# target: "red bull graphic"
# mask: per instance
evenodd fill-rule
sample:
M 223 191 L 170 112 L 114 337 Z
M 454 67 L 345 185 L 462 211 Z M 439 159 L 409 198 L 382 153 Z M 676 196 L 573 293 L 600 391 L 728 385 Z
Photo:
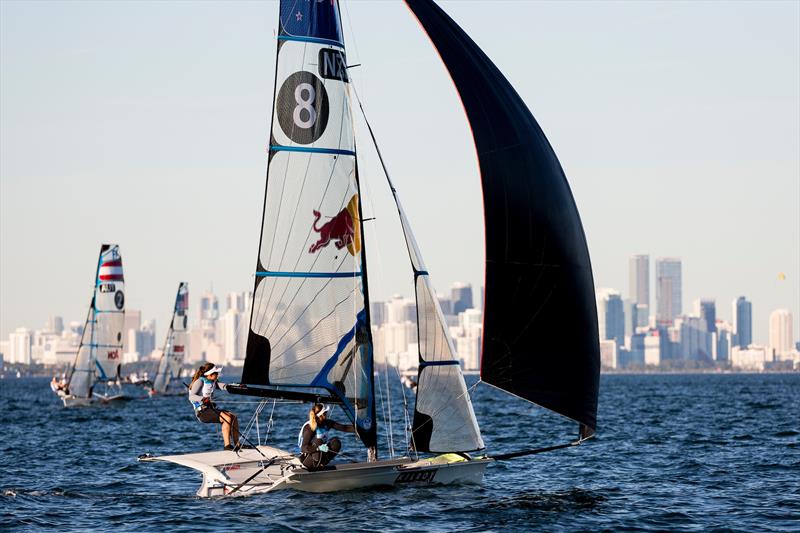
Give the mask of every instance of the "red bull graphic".
M 115 350 L 111 351 L 107 351 L 107 359 L 110 360 L 114 360 L 119 359 L 119 350 Z
M 361 248 L 360 221 L 358 207 L 358 194 L 354 194 L 345 208 L 319 228 L 317 224 L 322 215 L 319 211 L 314 210 L 313 214 L 315 218 L 312 229 L 320 234 L 319 239 L 309 248 L 309 253 L 314 253 L 325 247 L 332 241 L 337 249 L 347 248 L 349 253 L 354 256 L 360 252 Z

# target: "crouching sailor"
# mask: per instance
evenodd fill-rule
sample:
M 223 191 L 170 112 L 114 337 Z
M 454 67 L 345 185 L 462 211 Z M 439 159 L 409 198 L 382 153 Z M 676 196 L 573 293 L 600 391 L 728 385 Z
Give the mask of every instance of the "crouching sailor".
M 354 426 L 341 424 L 327 418 L 329 407 L 322 404 L 315 404 L 309 412 L 309 419 L 303 426 L 298 436 L 298 446 L 301 452 L 300 459 L 304 466 L 310 470 L 320 469 L 328 464 L 341 450 L 341 441 L 335 437 L 330 438 L 328 434 L 331 429 L 346 432 L 355 432 Z
M 198 368 L 193 377 L 189 390 L 189 400 L 193 405 L 197 419 L 203 423 L 220 423 L 223 437 L 225 450 L 239 450 L 239 432 L 238 419 L 232 412 L 219 409 L 213 401 L 213 395 L 216 389 L 226 390 L 226 385 L 218 381 L 219 375 L 222 369 L 211 363 L 205 363 Z

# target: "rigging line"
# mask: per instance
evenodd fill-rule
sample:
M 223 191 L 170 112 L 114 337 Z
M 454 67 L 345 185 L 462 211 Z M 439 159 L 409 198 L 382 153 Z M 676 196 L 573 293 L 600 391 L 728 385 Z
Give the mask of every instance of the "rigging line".
M 394 458 L 394 437 L 392 419 L 391 398 L 391 394 L 388 376 L 388 368 L 386 364 L 384 364 L 384 375 L 387 393 L 387 402 L 389 415 L 388 419 L 389 435 L 390 435 L 391 457 Z
M 389 448 L 391 458 L 395 457 L 394 456 L 393 449 L 391 445 L 391 437 L 388 431 L 388 421 L 385 402 L 384 401 L 384 395 L 380 380 L 378 380 L 378 397 L 381 408 L 381 412 L 383 416 L 384 422 L 384 430 Z
M 421 424 L 418 429 L 432 422 L 435 416 L 439 415 L 443 410 L 454 405 L 457 400 L 459 400 L 465 396 L 467 397 L 467 402 L 469 402 L 470 389 L 467 388 L 459 364 L 459 377 L 461 377 L 461 382 L 464 383 L 465 391 L 456 397 L 449 399 L 435 411 L 429 415 L 430 418 Z M 439 381 L 439 374 L 442 370 L 441 366 L 433 367 L 438 371 L 434 381 Z M 471 388 L 473 389 L 478 385 L 479 381 Z M 415 431 L 412 429 L 412 437 Z M 419 395 L 419 388 L 418 393 Z
M 327 344 L 323 346 L 311 353 L 306 355 L 299 359 L 298 359 L 291 363 L 283 366 L 282 369 L 287 369 L 316 354 L 325 349 L 334 346 L 336 346 L 339 342 L 338 338 L 337 340 L 331 343 Z M 273 361 L 279 359 L 276 357 L 271 359 Z M 316 371 L 313 373 L 317 373 Z
M 405 451 L 410 450 L 409 446 L 410 442 L 409 439 L 409 435 L 410 419 L 408 413 L 408 404 L 405 391 L 405 386 L 402 382 L 402 377 L 400 373 L 398 368 L 393 366 L 398 378 L 398 380 L 400 383 L 403 400 L 404 422 L 404 433 L 406 446 L 405 447 Z

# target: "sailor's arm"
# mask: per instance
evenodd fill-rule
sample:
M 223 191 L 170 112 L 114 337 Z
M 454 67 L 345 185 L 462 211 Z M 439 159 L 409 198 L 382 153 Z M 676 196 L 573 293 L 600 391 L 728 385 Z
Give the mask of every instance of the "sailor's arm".
M 303 427 L 303 436 L 301 448 L 301 452 L 309 454 L 314 453 L 318 451 L 316 445 L 312 443 L 315 433 L 311 428 L 307 425 Z
M 339 422 L 331 421 L 331 426 L 332 428 L 342 432 L 355 432 L 355 426 L 351 424 L 346 424 L 348 425 L 337 423 Z
M 202 403 L 203 399 L 202 392 L 202 381 L 198 379 L 191 384 L 189 391 L 189 401 L 195 403 Z

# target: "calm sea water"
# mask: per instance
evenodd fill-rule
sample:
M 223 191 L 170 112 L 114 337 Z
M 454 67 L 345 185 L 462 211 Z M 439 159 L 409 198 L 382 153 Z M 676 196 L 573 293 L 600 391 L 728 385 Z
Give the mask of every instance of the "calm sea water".
M 0 380 L 0 408 L 4 422 L 0 453 L 0 529 L 79 531 L 90 529 L 196 531 L 200 530 L 339 531 L 583 531 L 592 530 L 659 531 L 800 531 L 800 375 L 789 375 L 682 375 L 606 376 L 602 378 L 598 437 L 583 446 L 491 465 L 482 485 L 385 489 L 317 495 L 289 492 L 234 499 L 206 500 L 193 497 L 201 479 L 199 473 L 173 465 L 137 463 L 138 454 L 192 451 L 222 447 L 214 426 L 197 424 L 185 398 L 138 399 L 118 406 L 65 410 L 50 392 L 47 379 Z M 473 395 L 476 412 L 489 450 L 497 452 L 561 442 L 571 437 L 575 429 L 549 413 L 480 384 Z M 278 405 L 271 442 L 291 450 L 304 416 L 302 405 Z M 246 420 L 256 405 L 224 394 L 219 398 Z M 402 397 L 400 387 L 393 388 L 392 409 L 398 416 L 396 447 L 402 448 Z M 347 439 L 345 452 L 360 457 L 357 444 Z

